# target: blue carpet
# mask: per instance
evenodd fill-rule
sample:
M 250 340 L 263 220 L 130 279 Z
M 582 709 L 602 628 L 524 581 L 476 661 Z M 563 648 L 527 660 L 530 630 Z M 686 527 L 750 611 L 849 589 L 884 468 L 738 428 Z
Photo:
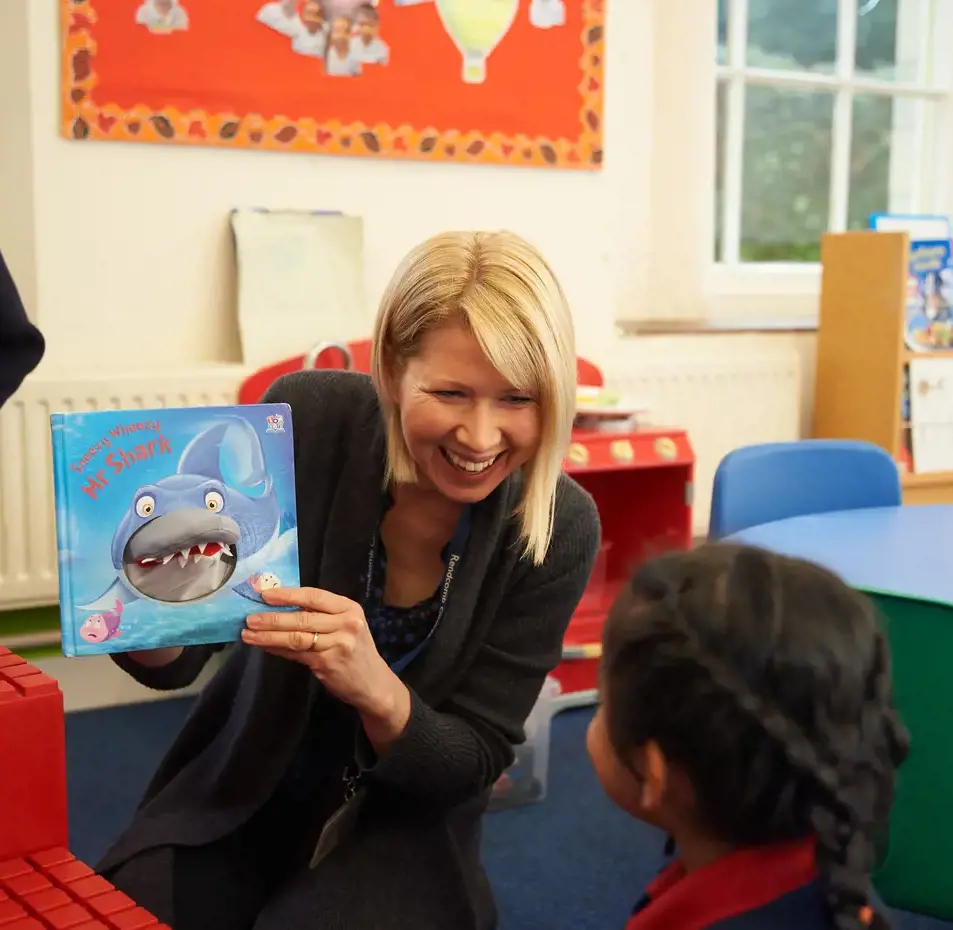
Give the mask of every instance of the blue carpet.
M 488 814 L 485 829 L 485 863 L 496 891 L 502 918 L 501 930 L 621 930 L 634 900 L 662 863 L 662 835 L 620 813 L 603 797 L 585 755 L 584 734 L 591 712 L 577 709 L 556 716 L 553 725 L 549 795 L 542 803 Z M 67 715 L 67 739 L 71 848 L 78 857 L 94 864 L 128 820 L 154 768 L 184 720 L 192 699 L 178 699 Z M 953 925 L 904 913 L 894 916 L 894 930 L 953 930 Z

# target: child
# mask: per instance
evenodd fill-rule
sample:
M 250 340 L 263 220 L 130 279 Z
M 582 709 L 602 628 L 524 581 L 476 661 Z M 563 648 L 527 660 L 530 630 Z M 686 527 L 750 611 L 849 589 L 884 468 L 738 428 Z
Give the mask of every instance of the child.
M 352 54 L 351 45 L 351 36 L 352 22 L 347 16 L 335 16 L 331 22 L 330 35 L 325 55 L 325 73 L 332 76 L 358 76 L 361 72 L 361 62 Z
M 320 58 L 326 55 L 328 26 L 326 14 L 323 4 L 318 0 L 305 0 L 300 15 L 302 26 L 301 30 L 293 37 L 292 50 L 299 54 Z
M 380 15 L 377 9 L 369 3 L 358 8 L 355 20 L 355 28 L 351 43 L 350 53 L 362 64 L 387 64 L 389 57 L 389 46 L 380 38 Z
M 907 755 L 908 737 L 893 707 L 888 649 L 869 600 L 817 565 L 745 547 L 709 543 L 689 552 L 667 555 L 643 567 L 613 607 L 604 631 L 602 705 L 588 731 L 587 746 L 599 779 L 610 798 L 630 814 L 667 832 L 680 857 L 652 883 L 627 924 L 627 930 L 855 930 L 890 927 L 869 894 L 871 834 L 884 826 L 892 801 L 895 771 Z

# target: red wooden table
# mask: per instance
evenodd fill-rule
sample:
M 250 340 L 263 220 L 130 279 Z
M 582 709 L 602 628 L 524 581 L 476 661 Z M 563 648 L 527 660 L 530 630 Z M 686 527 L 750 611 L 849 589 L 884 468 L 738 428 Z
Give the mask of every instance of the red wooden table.
M 554 673 L 563 690 L 559 703 L 564 707 L 594 702 L 602 629 L 608 610 L 638 565 L 661 552 L 690 548 L 692 541 L 692 503 L 695 456 L 685 430 L 653 427 L 623 433 L 576 431 L 563 468 L 594 497 L 602 522 L 603 544 L 587 589 L 566 633 L 563 660 Z

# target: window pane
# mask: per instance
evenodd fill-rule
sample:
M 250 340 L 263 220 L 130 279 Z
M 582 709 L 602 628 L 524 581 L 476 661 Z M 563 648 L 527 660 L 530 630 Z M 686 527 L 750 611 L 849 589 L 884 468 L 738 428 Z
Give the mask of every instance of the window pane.
M 761 86 L 749 85 L 746 94 L 742 215 L 740 256 L 743 261 L 762 262 L 819 261 L 820 235 L 827 229 L 830 191 L 832 140 L 833 95 L 829 93 L 797 91 Z
M 892 98 L 865 94 L 855 96 L 853 109 L 848 220 L 848 229 L 868 228 L 870 214 L 879 212 L 916 213 L 918 165 L 922 129 L 921 124 L 922 110 L 926 105 L 923 101 Z
M 831 73 L 835 68 L 837 39 L 837 0 L 749 0 L 747 64 L 752 67 Z
M 715 232 L 714 245 L 715 261 L 724 261 L 722 229 L 723 225 L 722 218 L 724 199 L 724 182 L 725 160 L 724 155 L 727 95 L 727 86 L 725 82 L 719 81 L 717 86 L 716 115 L 715 194 Z
M 891 98 L 868 95 L 857 95 L 853 105 L 848 222 L 848 229 L 862 229 L 868 227 L 870 214 L 889 211 L 892 120 L 893 102 Z
M 931 0 L 858 0 L 857 41 L 855 64 L 858 73 L 868 77 L 906 82 L 917 82 L 921 80 L 921 64 L 925 61 L 930 42 L 929 32 Z

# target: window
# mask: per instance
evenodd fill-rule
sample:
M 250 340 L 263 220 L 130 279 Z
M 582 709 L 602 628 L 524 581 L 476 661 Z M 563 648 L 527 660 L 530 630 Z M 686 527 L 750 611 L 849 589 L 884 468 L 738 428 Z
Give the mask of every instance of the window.
M 817 263 L 822 233 L 867 228 L 871 213 L 948 212 L 947 185 L 953 178 L 953 163 L 947 153 L 953 0 L 718 0 L 714 261 L 730 268 L 785 263 Z
M 690 331 L 711 326 L 728 329 L 810 328 L 816 324 L 820 281 L 819 240 L 824 231 L 867 227 L 871 212 L 953 213 L 953 0 L 634 0 L 612 14 L 636 36 L 647 35 L 645 89 L 629 110 L 635 125 L 651 140 L 651 157 L 625 202 L 627 218 L 639 210 L 640 234 L 627 256 L 618 323 L 622 332 Z

